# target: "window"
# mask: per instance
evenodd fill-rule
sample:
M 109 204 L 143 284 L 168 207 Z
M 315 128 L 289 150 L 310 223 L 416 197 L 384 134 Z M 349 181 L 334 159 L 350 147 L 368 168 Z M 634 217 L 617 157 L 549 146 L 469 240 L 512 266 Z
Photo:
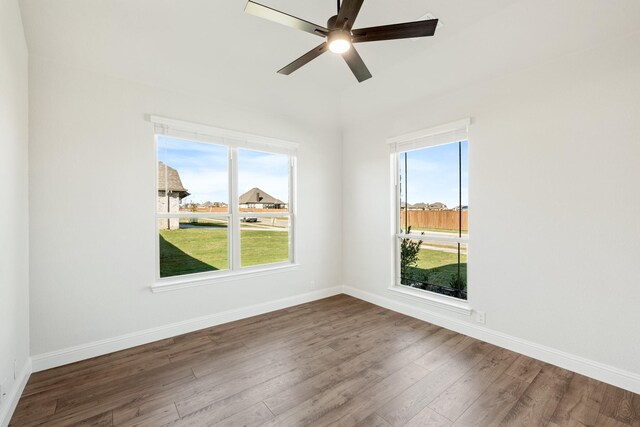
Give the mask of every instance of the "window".
M 199 280 L 291 265 L 294 261 L 293 239 L 294 229 L 294 210 L 295 144 L 258 137 L 165 119 L 152 117 L 156 124 L 157 186 L 156 220 L 158 237 L 157 254 L 157 280 L 159 286 L 179 280 Z
M 396 217 L 394 226 L 396 238 L 396 272 L 395 277 L 396 285 L 418 289 L 463 300 L 467 300 L 468 212 L 468 146 L 465 122 L 452 124 L 433 133 L 427 131 L 405 137 L 394 145 L 393 152 L 396 192 Z

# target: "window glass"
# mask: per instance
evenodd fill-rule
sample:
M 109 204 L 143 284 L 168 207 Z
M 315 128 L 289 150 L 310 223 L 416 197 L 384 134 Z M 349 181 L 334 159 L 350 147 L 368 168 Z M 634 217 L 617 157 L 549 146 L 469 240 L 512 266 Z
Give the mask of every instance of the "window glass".
M 197 142 L 163 136 L 158 136 L 158 213 L 197 212 L 228 212 L 229 194 L 229 172 L 228 147 L 207 143 Z
M 467 277 L 466 273 L 468 226 L 468 141 L 461 141 L 428 147 L 398 153 L 399 191 L 399 243 L 400 284 L 463 299 L 467 297 Z M 406 234 L 419 235 L 418 239 L 401 237 Z
M 223 219 L 179 217 L 181 218 L 162 218 L 158 220 L 159 238 L 160 277 L 165 277 L 229 269 L 228 254 L 228 221 Z
M 275 263 L 286 262 L 289 260 L 289 221 L 288 217 L 281 217 L 259 218 L 247 216 L 241 218 L 240 238 L 241 258 L 241 266 L 245 267 Z
M 239 207 L 241 212 L 280 211 L 285 212 L 289 210 L 289 156 L 281 154 L 269 153 L 245 149 L 238 149 L 238 173 Z
M 401 238 L 400 243 L 401 260 L 400 269 L 400 281 L 403 285 L 464 299 L 466 299 L 467 277 L 467 243 L 435 241 Z
M 213 139 L 214 143 L 197 141 L 157 134 L 157 188 L 156 221 L 158 229 L 158 268 L 157 275 L 159 279 L 195 274 L 207 274 L 212 276 L 221 271 L 240 272 L 243 268 L 278 263 L 293 262 L 290 193 L 294 154 L 282 154 L 239 148 L 243 142 L 238 139 Z M 230 202 L 230 192 L 239 195 L 238 204 Z

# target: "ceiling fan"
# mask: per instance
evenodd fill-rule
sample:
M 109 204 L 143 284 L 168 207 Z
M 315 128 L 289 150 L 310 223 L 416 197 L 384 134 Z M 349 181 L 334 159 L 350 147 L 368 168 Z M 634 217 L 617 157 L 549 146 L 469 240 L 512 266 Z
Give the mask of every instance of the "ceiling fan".
M 281 74 L 288 75 L 329 50 L 334 53 L 341 54 L 349 67 L 359 82 L 364 81 L 372 77 L 365 64 L 353 45 L 355 43 L 433 36 L 439 20 L 435 19 L 357 29 L 352 28 L 364 0 L 343 0 L 342 4 L 337 0 L 337 14 L 329 18 L 326 27 L 315 24 L 249 0 L 245 8 L 247 13 L 316 35 L 325 39 L 323 43 L 308 52 L 278 71 Z

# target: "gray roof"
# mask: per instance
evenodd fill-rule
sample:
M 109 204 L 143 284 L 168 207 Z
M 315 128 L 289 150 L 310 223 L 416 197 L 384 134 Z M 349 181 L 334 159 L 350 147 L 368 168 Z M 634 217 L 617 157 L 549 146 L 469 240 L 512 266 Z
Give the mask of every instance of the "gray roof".
M 284 204 L 284 202 L 272 196 L 260 189 L 256 187 L 254 187 L 239 197 L 239 203 L 242 204 L 256 203 L 271 204 Z
M 180 178 L 179 174 L 177 170 L 159 161 L 158 164 L 158 190 L 163 191 L 167 190 L 170 192 L 178 192 L 181 199 L 191 194 L 187 190 L 183 185 Z

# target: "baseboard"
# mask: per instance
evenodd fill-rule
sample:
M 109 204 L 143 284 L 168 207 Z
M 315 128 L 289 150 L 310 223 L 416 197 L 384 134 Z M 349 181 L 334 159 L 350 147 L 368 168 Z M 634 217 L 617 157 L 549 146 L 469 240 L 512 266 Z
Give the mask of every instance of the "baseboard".
M 338 287 L 328 288 L 267 302 L 175 323 L 155 328 L 140 331 L 38 355 L 32 356 L 33 372 L 37 372 L 137 346 L 237 320 L 289 307 L 342 293 L 342 288 Z
M 7 394 L 0 409 L 0 427 L 7 427 L 16 408 L 29 378 L 32 372 L 32 362 L 28 358 L 27 362 L 19 374 L 11 390 Z
M 470 323 L 461 321 L 444 315 L 432 312 L 427 309 L 368 292 L 349 286 L 343 286 L 343 293 L 385 308 L 434 324 L 513 351 L 595 379 L 636 393 L 640 394 L 640 374 L 634 373 L 568 353 Z

